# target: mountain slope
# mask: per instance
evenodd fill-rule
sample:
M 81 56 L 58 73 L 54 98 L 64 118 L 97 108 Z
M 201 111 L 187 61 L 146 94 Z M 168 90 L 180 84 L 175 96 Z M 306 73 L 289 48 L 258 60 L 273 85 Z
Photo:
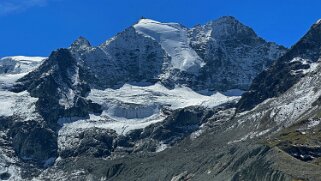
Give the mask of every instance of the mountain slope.
M 317 64 L 316 62 L 320 59 L 321 37 L 321 23 L 317 21 L 310 29 L 287 53 L 278 60 L 268 69 L 264 71 L 257 77 L 255 79 L 249 90 L 242 98 L 239 103 L 239 110 L 248 110 L 252 108 L 259 103 L 260 103 L 269 98 L 278 96 L 286 91 L 296 83 L 309 72 L 314 70 Z

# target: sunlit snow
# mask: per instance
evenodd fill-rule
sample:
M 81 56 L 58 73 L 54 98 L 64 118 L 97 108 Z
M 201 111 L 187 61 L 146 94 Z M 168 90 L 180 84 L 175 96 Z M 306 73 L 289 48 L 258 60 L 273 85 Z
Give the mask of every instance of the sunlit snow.
M 66 118 L 62 118 L 59 122 L 65 126 L 60 132 L 61 135 L 69 134 L 68 132 L 76 131 L 80 129 L 84 129 L 92 127 L 97 127 L 115 130 L 118 134 L 126 134 L 128 131 L 145 127 L 151 124 L 163 121 L 166 117 L 162 112 L 162 108 L 172 109 L 173 110 L 190 106 L 202 106 L 210 108 L 220 105 L 227 102 L 239 99 L 238 96 L 229 97 L 217 92 L 210 95 L 202 95 L 186 87 L 177 87 L 173 89 L 168 89 L 160 84 L 158 84 L 147 86 L 138 86 L 127 84 L 118 89 L 111 89 L 101 90 L 93 89 L 89 95 L 88 98 L 97 103 L 103 106 L 104 112 L 100 115 L 90 115 L 90 119 L 67 122 Z
M 147 19 L 141 19 L 134 27 L 136 31 L 152 38 L 159 42 L 166 52 L 171 56 L 172 60 L 171 62 L 173 67 L 181 70 L 190 72 L 194 73 L 198 72 L 200 68 L 204 65 L 203 61 L 197 54 L 189 45 L 190 44 L 187 37 L 187 29 L 176 23 L 161 23 L 153 20 Z

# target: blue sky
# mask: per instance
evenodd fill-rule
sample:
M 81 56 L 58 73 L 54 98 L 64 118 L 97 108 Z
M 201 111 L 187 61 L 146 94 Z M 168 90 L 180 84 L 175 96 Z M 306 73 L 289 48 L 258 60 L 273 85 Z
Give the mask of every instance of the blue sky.
M 321 0 L 270 0 L 266 1 L 252 0 L 4 0 L 3 0 L 0 0 L 0 57 L 13 55 L 44 56 L 48 56 L 52 50 L 62 47 L 68 47 L 77 37 L 82 36 L 86 37 L 93 45 L 98 45 L 134 23 L 142 16 L 164 22 L 177 22 L 189 27 L 199 24 L 203 24 L 210 20 L 216 19 L 221 16 L 230 15 L 235 17 L 245 24 L 251 27 L 256 31 L 258 35 L 269 41 L 273 41 L 289 47 L 295 43 L 309 28 L 314 22 L 321 18 Z

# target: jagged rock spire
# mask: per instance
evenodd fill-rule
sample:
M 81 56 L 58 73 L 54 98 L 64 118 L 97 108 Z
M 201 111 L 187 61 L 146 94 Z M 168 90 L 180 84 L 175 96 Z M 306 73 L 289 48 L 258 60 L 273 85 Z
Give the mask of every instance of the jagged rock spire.
M 72 43 L 71 47 L 74 48 L 80 48 L 80 49 L 84 48 L 91 47 L 91 45 L 89 41 L 85 38 L 81 36 L 79 38 Z

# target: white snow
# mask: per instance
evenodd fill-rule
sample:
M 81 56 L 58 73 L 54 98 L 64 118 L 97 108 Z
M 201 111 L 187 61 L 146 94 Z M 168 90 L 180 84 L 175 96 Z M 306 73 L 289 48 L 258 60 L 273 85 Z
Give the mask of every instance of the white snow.
M 306 74 L 310 72 L 314 72 L 317 68 L 319 65 L 319 63 L 315 62 L 310 64 L 310 68 L 303 70 L 303 74 Z
M 310 67 L 306 69 L 304 69 L 292 70 L 291 73 L 292 74 L 294 75 L 300 73 L 298 72 L 302 72 L 304 75 L 310 73 L 310 72 L 314 72 L 317 68 L 320 62 L 320 60 L 316 62 L 312 62 L 308 59 L 304 59 L 300 57 L 296 57 L 294 58 L 290 61 L 291 63 L 296 62 L 301 62 L 303 66 L 304 65 L 309 65 Z
M 172 109 L 176 109 L 191 106 L 197 106 L 199 105 L 207 107 L 214 107 L 226 102 L 236 100 L 240 98 L 237 96 L 228 97 L 218 92 L 216 92 L 209 96 L 200 94 L 187 87 L 182 86 L 178 86 L 173 89 L 168 89 L 159 83 L 156 84 L 148 86 L 138 86 L 127 84 L 118 89 L 113 89 L 99 90 L 93 89 L 89 95 L 88 98 L 102 105 L 108 102 L 118 102 L 130 104 L 151 105 L 157 104 L 158 105 L 166 106 Z
M 307 128 L 310 129 L 315 127 L 319 125 L 320 124 L 320 120 L 310 120 L 308 125 Z
M 32 57 L 18 56 L 15 56 L 11 57 L 5 57 L 0 59 L 0 90 L 5 89 L 12 86 L 19 78 L 21 78 L 39 66 L 44 59 L 46 59 L 46 57 Z
M 160 23 L 160 22 L 148 19 L 141 19 L 138 23 L 134 25 L 136 31 L 154 39 L 159 42 L 164 50 L 170 55 L 172 59 L 171 63 L 174 68 L 193 73 L 197 73 L 204 64 L 203 60 L 199 57 L 195 51 L 189 46 L 189 40 L 187 36 L 187 29 L 176 23 Z
M 158 153 L 163 151 L 169 147 L 168 145 L 163 143 L 164 142 L 160 142 L 160 143 L 157 147 L 155 152 Z
M 66 132 L 71 132 L 75 131 L 94 127 L 108 129 L 112 129 L 116 131 L 119 135 L 128 133 L 129 131 L 137 129 L 144 128 L 149 125 L 152 124 L 163 121 L 166 117 L 162 114 L 153 115 L 149 117 L 140 119 L 127 119 L 123 118 L 123 119 L 119 118 L 116 120 L 111 119 L 105 112 L 100 116 L 98 116 L 91 114 L 89 119 L 83 119 L 73 122 L 64 122 L 60 121 L 61 124 L 62 122 L 64 127 L 58 132 L 62 135 L 66 134 Z
M 12 59 L 16 61 L 29 61 L 40 62 L 47 58 L 48 57 L 40 57 L 36 56 L 32 57 L 26 56 L 8 56 L 10 57 L 5 57 L 1 58 L 1 60 L 6 59 Z
M 11 57 L 5 57 L 0 59 L 0 74 L 15 74 L 26 73 L 31 71 L 38 67 L 45 58 L 46 60 L 46 57 L 35 57 L 17 56 L 13 56 Z
M 0 90 L 3 89 L 10 87 L 20 78 L 21 78 L 27 74 L 28 73 L 21 73 L 19 74 L 0 74 Z
M 19 93 L 15 93 L 7 91 L 1 91 L 0 89 L 0 116 L 10 116 L 14 115 L 19 116 L 21 120 L 29 120 L 37 117 L 38 116 L 35 112 L 35 104 L 37 100 L 37 98 L 32 98 L 27 91 L 26 91 Z

